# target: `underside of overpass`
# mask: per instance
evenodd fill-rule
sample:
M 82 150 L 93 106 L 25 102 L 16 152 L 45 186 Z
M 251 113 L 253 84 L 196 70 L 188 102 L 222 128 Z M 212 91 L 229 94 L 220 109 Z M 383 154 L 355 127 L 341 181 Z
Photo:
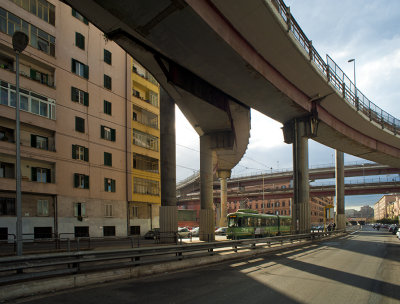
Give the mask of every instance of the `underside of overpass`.
M 234 6 L 230 0 L 152 0 L 142 1 L 122 0 L 118 1 L 96 0 L 63 0 L 81 13 L 149 70 L 178 105 L 200 136 L 202 183 L 202 208 L 210 210 L 210 188 L 213 171 L 221 170 L 227 172 L 237 164 L 246 150 L 249 134 L 249 109 L 253 108 L 284 124 L 285 143 L 293 143 L 295 179 L 294 217 L 300 220 L 300 230 L 309 230 L 303 222 L 308 222 L 306 205 L 308 194 L 308 148 L 307 139 L 311 138 L 334 149 L 383 164 L 400 168 L 400 138 L 395 128 L 373 118 L 377 113 L 373 111 L 360 111 L 357 93 L 352 104 L 346 97 L 346 88 L 344 82 L 337 85 L 336 65 L 334 72 L 320 57 L 311 44 L 280 0 L 268 0 L 236 1 Z

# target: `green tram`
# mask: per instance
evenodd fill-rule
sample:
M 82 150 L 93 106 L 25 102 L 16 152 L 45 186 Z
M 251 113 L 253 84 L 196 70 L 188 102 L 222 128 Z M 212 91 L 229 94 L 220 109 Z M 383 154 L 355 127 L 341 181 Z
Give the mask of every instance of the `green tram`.
M 290 234 L 291 230 L 291 224 L 292 220 L 291 216 L 283 216 L 268 214 L 259 214 L 258 211 L 247 209 L 240 209 L 235 212 L 227 215 L 228 226 L 227 233 L 227 238 L 230 239 L 249 238 L 260 237 L 265 237 L 279 235 Z

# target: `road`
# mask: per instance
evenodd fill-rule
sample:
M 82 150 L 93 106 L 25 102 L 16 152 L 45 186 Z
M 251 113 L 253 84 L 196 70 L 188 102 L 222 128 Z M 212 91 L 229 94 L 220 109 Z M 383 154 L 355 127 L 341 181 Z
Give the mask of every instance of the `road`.
M 400 241 L 385 230 L 377 231 L 365 226 L 363 230 L 348 236 L 288 251 L 260 256 L 251 260 L 241 260 L 179 272 L 132 280 L 104 284 L 91 288 L 85 288 L 22 301 L 30 304 L 49 303 L 121 304 L 128 303 L 203 303 L 316 303 L 320 304 L 337 303 L 400 303 Z

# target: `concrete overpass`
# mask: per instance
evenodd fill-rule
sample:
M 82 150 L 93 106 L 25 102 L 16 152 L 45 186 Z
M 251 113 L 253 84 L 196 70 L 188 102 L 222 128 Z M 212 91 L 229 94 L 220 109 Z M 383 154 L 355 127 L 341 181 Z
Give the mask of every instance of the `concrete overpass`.
M 155 76 L 162 86 L 181 108 L 201 137 L 201 158 L 225 149 L 230 164 L 235 165 L 244 152 L 248 137 L 248 109 L 253 108 L 284 124 L 285 143 L 293 143 L 294 173 L 294 219 L 299 220 L 299 232 L 309 230 L 308 187 L 308 137 L 338 150 L 338 181 L 342 180 L 343 152 L 395 167 L 400 167 L 400 138 L 397 132 L 400 126 L 399 121 L 369 101 L 351 82 L 332 59 L 323 60 L 299 26 L 282 0 L 258 0 L 233 2 L 225 0 L 150 0 L 146 1 L 64 0 L 84 15 L 108 36 L 131 54 Z M 211 233 L 210 214 L 211 185 L 210 176 L 214 168 L 212 157 L 206 157 L 199 162 L 202 173 L 202 209 L 207 227 L 205 233 Z M 338 185 L 339 203 L 342 207 L 342 181 Z M 344 207 L 338 209 L 341 226 L 344 222 Z M 212 148 L 211 136 L 222 139 Z M 222 179 L 226 180 L 230 170 L 223 170 Z M 165 202 L 163 207 L 173 207 L 173 202 Z M 234 122 L 232 109 L 240 117 Z M 236 147 L 232 143 L 232 138 L 236 138 Z

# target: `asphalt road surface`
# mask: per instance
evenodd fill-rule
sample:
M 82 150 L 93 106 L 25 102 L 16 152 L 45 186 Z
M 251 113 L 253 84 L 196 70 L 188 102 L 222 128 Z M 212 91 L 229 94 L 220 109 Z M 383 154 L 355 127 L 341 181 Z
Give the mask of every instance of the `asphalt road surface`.
M 369 227 L 364 227 L 362 230 L 346 237 L 335 239 L 289 251 L 260 256 L 251 260 L 241 260 L 184 271 L 137 279 L 104 284 L 35 298 L 22 301 L 26 303 L 52 303 L 97 304 L 110 303 L 114 304 L 135 303 L 199 303 L 203 304 L 214 303 L 315 303 L 319 304 L 340 303 L 400 303 L 400 241 L 385 230 L 376 231 Z

